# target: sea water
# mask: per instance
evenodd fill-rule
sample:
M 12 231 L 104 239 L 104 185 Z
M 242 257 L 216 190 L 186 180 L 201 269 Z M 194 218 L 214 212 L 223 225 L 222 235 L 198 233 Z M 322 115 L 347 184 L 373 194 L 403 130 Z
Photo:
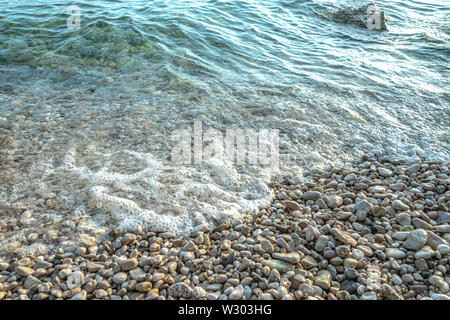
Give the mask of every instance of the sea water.
M 0 1 L 0 219 L 7 224 L 16 220 L 18 225 L 0 239 L 1 245 L 28 237 L 39 224 L 83 219 L 96 227 L 141 225 L 146 228 L 188 234 L 228 218 L 239 219 L 240 213 L 265 206 L 273 195 L 268 183 L 275 175 L 292 177 L 299 181 L 333 166 L 344 166 L 364 154 L 402 157 L 411 161 L 420 158 L 449 160 L 450 151 L 450 79 L 450 5 L 442 0 L 407 0 L 377 1 L 376 5 L 387 14 L 387 31 L 372 30 L 341 17 L 339 13 L 367 6 L 366 1 L 286 0 L 255 1 L 233 0 L 148 0 Z M 275 173 L 260 165 L 236 163 L 225 159 L 185 164 L 174 163 L 171 158 L 176 142 L 171 138 L 178 129 L 192 132 L 195 120 L 208 128 L 224 133 L 228 130 L 278 130 L 279 170 Z

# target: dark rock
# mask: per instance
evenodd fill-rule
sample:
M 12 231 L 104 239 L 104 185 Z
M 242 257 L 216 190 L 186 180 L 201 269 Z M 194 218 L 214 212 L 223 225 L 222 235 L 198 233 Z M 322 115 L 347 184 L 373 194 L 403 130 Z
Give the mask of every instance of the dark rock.
M 359 285 L 357 282 L 350 280 L 343 280 L 340 285 L 340 289 L 349 292 L 347 293 L 353 294 L 357 292 L 357 289 Z

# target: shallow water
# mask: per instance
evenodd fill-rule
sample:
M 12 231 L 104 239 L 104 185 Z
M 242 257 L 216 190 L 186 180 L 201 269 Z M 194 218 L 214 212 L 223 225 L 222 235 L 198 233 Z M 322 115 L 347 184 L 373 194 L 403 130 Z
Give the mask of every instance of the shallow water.
M 124 1 L 81 0 L 76 3 L 81 9 L 81 29 L 68 29 L 66 23 L 68 17 L 66 1 L 16 1 L 0 1 L 0 123 L 1 165 L 0 206 L 4 219 L 20 219 L 26 209 L 33 211 L 33 216 L 14 240 L 33 232 L 32 221 L 88 218 L 91 223 L 104 226 L 109 223 L 127 225 L 139 223 L 152 228 L 168 229 L 181 233 L 194 231 L 207 224 L 266 203 L 272 194 L 267 186 L 270 176 L 262 167 L 221 162 L 183 166 L 173 164 L 170 157 L 174 142 L 169 138 L 176 129 L 191 129 L 195 120 L 202 121 L 204 127 L 223 131 L 234 128 L 279 129 L 280 173 L 299 177 L 332 166 L 344 165 L 353 159 L 369 152 L 408 158 L 449 159 L 450 123 L 449 113 L 450 7 L 442 1 L 402 1 L 376 2 L 388 14 L 387 31 L 370 30 L 341 20 L 337 12 L 368 3 L 351 1 L 198 1 L 188 0 Z

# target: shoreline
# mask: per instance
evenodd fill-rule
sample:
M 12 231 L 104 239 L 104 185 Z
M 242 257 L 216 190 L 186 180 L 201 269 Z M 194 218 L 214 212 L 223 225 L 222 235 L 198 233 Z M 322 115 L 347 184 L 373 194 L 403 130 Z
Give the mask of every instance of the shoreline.
M 450 259 L 450 180 L 448 163 L 425 161 L 408 164 L 400 160 L 366 158 L 346 169 L 335 169 L 311 181 L 297 184 L 285 179 L 272 185 L 275 195 L 268 206 L 242 215 L 242 221 L 226 221 L 207 232 L 201 232 L 195 237 L 180 237 L 168 232 L 147 232 L 138 227 L 131 230 L 113 229 L 101 242 L 85 241 L 78 247 L 57 248 L 41 256 L 13 256 L 0 262 L 0 299 L 104 299 L 127 300 L 140 299 L 265 300 L 276 299 L 293 300 L 308 299 L 313 300 L 450 299 Z

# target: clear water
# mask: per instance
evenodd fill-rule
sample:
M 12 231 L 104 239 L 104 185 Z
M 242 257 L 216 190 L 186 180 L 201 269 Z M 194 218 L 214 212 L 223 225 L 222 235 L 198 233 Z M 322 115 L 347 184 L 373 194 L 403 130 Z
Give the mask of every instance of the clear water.
M 280 129 L 280 173 L 300 176 L 333 165 L 343 165 L 367 152 L 411 159 L 418 157 L 449 160 L 450 150 L 449 68 L 450 54 L 450 6 L 448 1 L 377 1 L 378 6 L 388 14 L 387 31 L 370 30 L 341 19 L 337 12 L 368 4 L 361 1 L 323 1 L 275 0 L 265 1 L 135 0 L 79 0 L 76 4 L 82 9 L 80 30 L 66 28 L 68 1 L 1 1 L 0 7 L 0 137 L 6 141 L 2 147 L 0 201 L 4 219 L 19 218 L 25 207 L 32 209 L 36 219 L 77 219 L 85 217 L 94 224 L 135 224 L 187 233 L 229 215 L 236 217 L 244 210 L 255 208 L 269 200 L 271 193 L 266 183 L 270 177 L 255 166 L 238 166 L 228 163 L 217 163 L 200 166 L 175 166 L 170 162 L 171 134 L 175 129 L 192 128 L 194 120 L 202 121 L 204 126 L 224 131 L 229 128 Z M 53 198 L 52 207 L 41 202 Z

